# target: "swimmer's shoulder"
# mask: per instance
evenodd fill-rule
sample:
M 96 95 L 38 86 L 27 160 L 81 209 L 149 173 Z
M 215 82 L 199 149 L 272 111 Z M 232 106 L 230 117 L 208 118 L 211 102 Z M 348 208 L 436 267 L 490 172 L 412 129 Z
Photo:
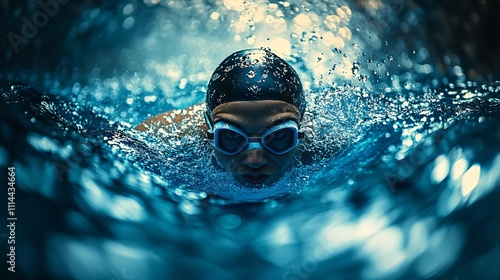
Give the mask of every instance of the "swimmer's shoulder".
M 136 130 L 149 132 L 151 133 L 158 134 L 164 131 L 170 131 L 174 130 L 178 131 L 178 136 L 182 136 L 194 132 L 204 136 L 208 128 L 204 120 L 203 113 L 205 110 L 203 103 L 199 103 L 184 109 L 171 110 L 148 119 L 142 122 L 135 127 Z

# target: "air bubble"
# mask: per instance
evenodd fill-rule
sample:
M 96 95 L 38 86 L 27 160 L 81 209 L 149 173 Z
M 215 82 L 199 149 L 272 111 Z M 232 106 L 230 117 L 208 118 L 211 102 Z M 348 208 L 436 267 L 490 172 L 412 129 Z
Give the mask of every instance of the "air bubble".
M 254 70 L 250 70 L 247 74 L 247 77 L 251 79 L 252 79 L 256 76 L 256 72 Z
M 353 75 L 357 75 L 359 73 L 360 67 L 360 63 L 358 62 L 353 62 L 353 67 L 351 68 L 352 72 Z

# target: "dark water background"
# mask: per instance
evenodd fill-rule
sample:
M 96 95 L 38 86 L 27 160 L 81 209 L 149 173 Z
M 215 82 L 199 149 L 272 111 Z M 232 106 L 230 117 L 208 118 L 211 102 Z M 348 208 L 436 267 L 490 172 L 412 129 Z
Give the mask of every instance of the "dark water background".
M 0 1 L 2 56 L 0 67 L 0 160 L 2 185 L 7 186 L 7 167 L 16 167 L 16 274 L 7 271 L 6 261 L 8 230 L 1 230 L 2 279 L 445 279 L 500 279 L 498 260 L 500 256 L 500 218 L 497 212 L 500 195 L 500 93 L 499 74 L 498 1 L 268 1 L 144 1 L 46 1 L 52 5 L 45 9 L 35 1 Z M 295 166 L 278 187 L 290 194 L 276 199 L 266 197 L 269 193 L 245 193 L 226 181 L 224 174 L 212 172 L 210 159 L 196 143 L 200 138 L 164 143 L 130 129 L 145 118 L 170 109 L 180 109 L 203 100 L 206 82 L 216 65 L 228 54 L 238 49 L 268 45 L 297 69 L 308 92 L 308 118 L 315 125 L 313 149 L 331 149 L 335 153 L 305 166 Z M 209 200 L 203 190 L 228 194 L 232 200 Z M 261 203 L 235 203 L 231 202 L 261 198 Z M 7 209 L 6 186 L 0 197 Z

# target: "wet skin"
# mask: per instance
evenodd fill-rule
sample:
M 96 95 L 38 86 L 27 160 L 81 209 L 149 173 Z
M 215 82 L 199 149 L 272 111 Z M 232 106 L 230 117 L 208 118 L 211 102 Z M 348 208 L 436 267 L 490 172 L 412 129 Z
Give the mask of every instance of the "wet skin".
M 247 133 L 251 137 L 257 137 L 262 135 L 265 131 L 274 126 L 288 120 L 292 120 L 299 123 L 301 117 L 298 108 L 286 102 L 273 100 L 262 100 L 260 101 L 239 101 L 222 104 L 213 109 L 211 113 L 212 122 L 224 121 L 235 125 Z M 232 173 L 236 181 L 248 187 L 256 187 L 267 186 L 277 182 L 297 156 L 299 145 L 284 155 L 277 155 L 264 148 L 246 149 L 239 153 L 231 156 L 226 155 L 214 148 L 218 163 L 227 171 Z

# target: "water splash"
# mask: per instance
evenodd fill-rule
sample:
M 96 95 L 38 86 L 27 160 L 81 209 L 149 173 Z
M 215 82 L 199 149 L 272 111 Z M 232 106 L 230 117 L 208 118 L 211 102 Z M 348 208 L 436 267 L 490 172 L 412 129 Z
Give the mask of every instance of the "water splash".
M 2 78 L 13 77 L 50 94 L 44 99 L 25 86 L 2 88 L 0 154 L 0 165 L 17 167 L 19 196 L 30 208 L 19 207 L 19 218 L 29 222 L 19 226 L 19 266 L 26 277 L 69 278 L 176 278 L 197 279 L 213 275 L 214 279 L 246 278 L 250 275 L 273 278 L 353 279 L 478 277 L 498 279 L 498 216 L 491 210 L 498 200 L 499 170 L 498 83 L 483 84 L 465 79 L 462 67 L 453 64 L 454 79 L 444 79 L 436 72 L 442 66 L 431 60 L 432 54 L 422 44 L 411 47 L 409 51 L 384 37 L 382 22 L 397 22 L 398 10 L 384 2 L 368 1 L 371 10 L 364 14 L 353 3 L 282 1 L 277 3 L 240 1 L 193 2 L 151 1 L 121 3 L 118 7 L 84 7 L 76 10 L 84 16 L 59 15 L 66 24 L 46 26 L 47 33 L 57 26 L 67 26 L 71 36 L 59 44 L 68 48 L 68 57 L 46 55 L 52 67 L 2 73 Z M 170 109 L 178 109 L 176 115 L 187 114 L 182 108 L 203 101 L 206 81 L 218 62 L 233 50 L 266 45 L 288 60 L 299 72 L 306 85 L 308 108 L 301 126 L 312 142 L 302 148 L 318 155 L 310 165 L 296 164 L 275 188 L 259 193 L 235 187 L 230 175 L 214 170 L 210 146 L 195 133 L 175 137 L 202 118 L 203 106 L 195 107 L 194 122 L 184 121 L 153 136 L 131 130 L 141 120 Z M 402 30 L 418 22 L 418 10 L 408 10 Z M 61 42 L 44 33 L 39 33 L 43 41 Z M 52 53 L 34 40 L 35 51 Z M 261 202 L 232 205 L 242 198 Z M 104 54 L 91 55 L 84 50 L 101 50 Z M 118 46 L 108 51 L 103 47 L 106 43 Z M 227 197 L 233 200 L 214 198 L 210 193 Z M 42 256 L 37 263 L 27 256 Z M 450 67 L 455 59 L 448 57 Z

